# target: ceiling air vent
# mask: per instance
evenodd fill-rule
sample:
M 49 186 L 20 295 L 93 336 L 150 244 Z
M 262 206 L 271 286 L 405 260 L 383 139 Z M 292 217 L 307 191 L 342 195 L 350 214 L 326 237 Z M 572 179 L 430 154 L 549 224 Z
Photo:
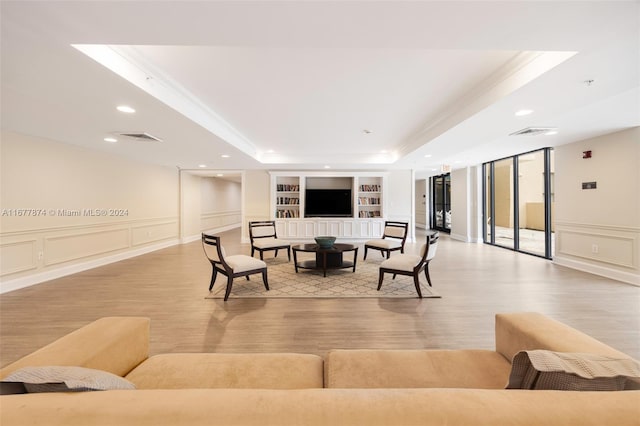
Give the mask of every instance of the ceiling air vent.
M 535 135 L 544 134 L 548 132 L 556 131 L 557 129 L 553 127 L 527 127 L 529 128 L 522 129 L 513 133 L 512 133 L 508 136 L 529 135 Z
M 147 141 L 162 142 L 162 140 L 148 133 L 144 132 L 140 132 L 138 133 L 119 133 L 119 135 L 125 137 L 133 139 L 140 141 Z

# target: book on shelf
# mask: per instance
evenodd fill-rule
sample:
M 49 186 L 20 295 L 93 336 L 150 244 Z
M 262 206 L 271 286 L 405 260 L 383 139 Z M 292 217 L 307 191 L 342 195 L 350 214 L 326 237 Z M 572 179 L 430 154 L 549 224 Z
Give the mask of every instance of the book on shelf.
M 299 198 L 295 197 L 277 197 L 276 203 L 279 205 L 299 205 Z
M 295 184 L 277 184 L 276 187 L 278 192 L 298 192 L 300 187 L 299 185 Z
M 380 198 L 374 197 L 359 197 L 358 200 L 358 204 L 361 205 L 380 205 Z
M 364 185 L 360 185 L 360 192 L 380 192 L 381 188 L 381 185 L 377 184 L 362 184 Z
M 299 210 L 295 209 L 280 209 L 276 210 L 276 218 L 299 218 Z

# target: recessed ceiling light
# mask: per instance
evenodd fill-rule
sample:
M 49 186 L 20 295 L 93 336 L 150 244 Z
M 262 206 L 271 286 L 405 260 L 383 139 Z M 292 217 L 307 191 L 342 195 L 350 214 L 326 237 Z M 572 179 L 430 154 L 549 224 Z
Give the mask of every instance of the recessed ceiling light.
M 332 168 L 328 165 L 325 165 L 324 167 L 325 169 L 329 169 Z
M 207 167 L 206 164 L 202 164 L 198 165 L 198 167 L 203 168 Z
M 455 163 L 458 164 L 462 162 L 461 160 L 456 160 Z
M 224 175 L 220 173 L 219 173 L 215 176 L 219 177 L 223 177 Z
M 525 116 L 530 114 L 533 113 L 533 110 L 527 109 L 523 109 L 518 111 L 515 113 L 515 116 Z
M 558 133 L 558 131 L 556 130 L 551 130 L 543 134 L 546 135 L 554 135 Z
M 104 141 L 112 143 L 118 142 L 116 141 L 118 140 L 112 137 L 106 137 L 105 136 Z
M 437 169 L 436 168 L 432 168 L 431 171 L 437 171 Z
M 222 154 L 221 157 L 224 158 L 230 158 L 230 155 L 224 154 Z
M 426 158 L 430 158 L 433 156 L 431 154 L 427 154 L 423 156 Z
M 135 113 L 136 111 L 135 109 L 129 106 L 125 105 L 122 105 L 117 107 L 117 110 L 124 113 Z
M 269 153 L 273 153 L 276 152 L 272 149 L 270 149 L 265 152 Z

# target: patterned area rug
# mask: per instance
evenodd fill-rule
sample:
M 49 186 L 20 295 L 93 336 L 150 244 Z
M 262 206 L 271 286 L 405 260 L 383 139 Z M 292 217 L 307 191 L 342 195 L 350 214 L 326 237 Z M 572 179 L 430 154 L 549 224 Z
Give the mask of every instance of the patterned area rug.
M 270 291 L 265 290 L 260 274 L 252 275 L 249 282 L 243 277 L 234 280 L 230 299 L 235 298 L 417 298 L 417 294 L 412 277 L 398 275 L 394 281 L 391 274 L 386 274 L 380 291 L 377 291 L 378 276 L 379 266 L 383 259 L 377 252 L 369 253 L 368 259 L 364 262 L 360 256 L 357 261 L 356 272 L 352 272 L 352 268 L 327 270 L 327 276 L 323 277 L 322 271 L 299 269 L 298 273 L 294 272 L 293 257 L 291 262 L 287 262 L 286 254 L 279 254 L 278 258 L 265 258 L 268 268 L 268 278 Z M 226 287 L 226 277 L 219 273 L 212 291 L 206 298 L 213 299 L 223 299 Z M 441 298 L 427 283 L 423 272 L 420 279 L 423 298 Z M 313 254 L 298 253 L 298 261 L 313 258 Z M 351 255 L 345 253 L 345 260 L 351 260 Z

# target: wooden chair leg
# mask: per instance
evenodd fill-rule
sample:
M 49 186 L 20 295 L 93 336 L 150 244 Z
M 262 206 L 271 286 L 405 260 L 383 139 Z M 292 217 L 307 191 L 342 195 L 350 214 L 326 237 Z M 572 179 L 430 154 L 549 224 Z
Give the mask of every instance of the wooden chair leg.
M 271 290 L 269 288 L 267 274 L 267 269 L 264 269 L 262 272 L 262 277 L 264 285 L 267 291 Z
M 432 287 L 432 282 L 431 284 L 430 276 L 428 268 L 428 262 L 425 266 L 425 270 L 424 268 L 426 278 L 429 286 Z
M 390 257 L 390 250 L 387 250 L 386 253 L 386 258 L 389 259 Z
M 380 290 L 382 285 L 384 272 L 381 269 L 379 272 L 379 278 L 377 290 L 379 291 Z
M 394 273 L 392 279 L 394 279 L 395 281 L 397 274 Z
M 290 263 L 291 259 L 291 250 L 289 246 L 287 249 L 288 260 Z
M 209 289 L 209 291 L 211 291 L 214 285 L 217 275 L 217 271 L 214 266 L 213 268 L 212 275 L 210 284 Z
M 368 251 L 368 249 L 366 245 L 364 248 L 364 253 L 363 260 L 366 260 Z
M 276 249 L 275 250 L 274 258 L 275 256 L 277 258 L 278 255 L 278 251 L 280 250 Z
M 419 273 L 416 273 L 413 275 L 415 287 L 417 291 L 418 295 L 419 298 L 423 298 L 420 287 L 419 278 Z
M 227 301 L 231 292 L 232 287 L 233 283 L 233 278 L 232 276 L 228 276 L 227 283 L 226 291 L 225 294 L 224 301 Z
M 263 251 L 261 250 L 259 251 L 260 255 L 260 260 L 263 260 Z
M 255 248 L 253 246 L 251 249 L 251 257 L 253 257 L 255 252 Z

